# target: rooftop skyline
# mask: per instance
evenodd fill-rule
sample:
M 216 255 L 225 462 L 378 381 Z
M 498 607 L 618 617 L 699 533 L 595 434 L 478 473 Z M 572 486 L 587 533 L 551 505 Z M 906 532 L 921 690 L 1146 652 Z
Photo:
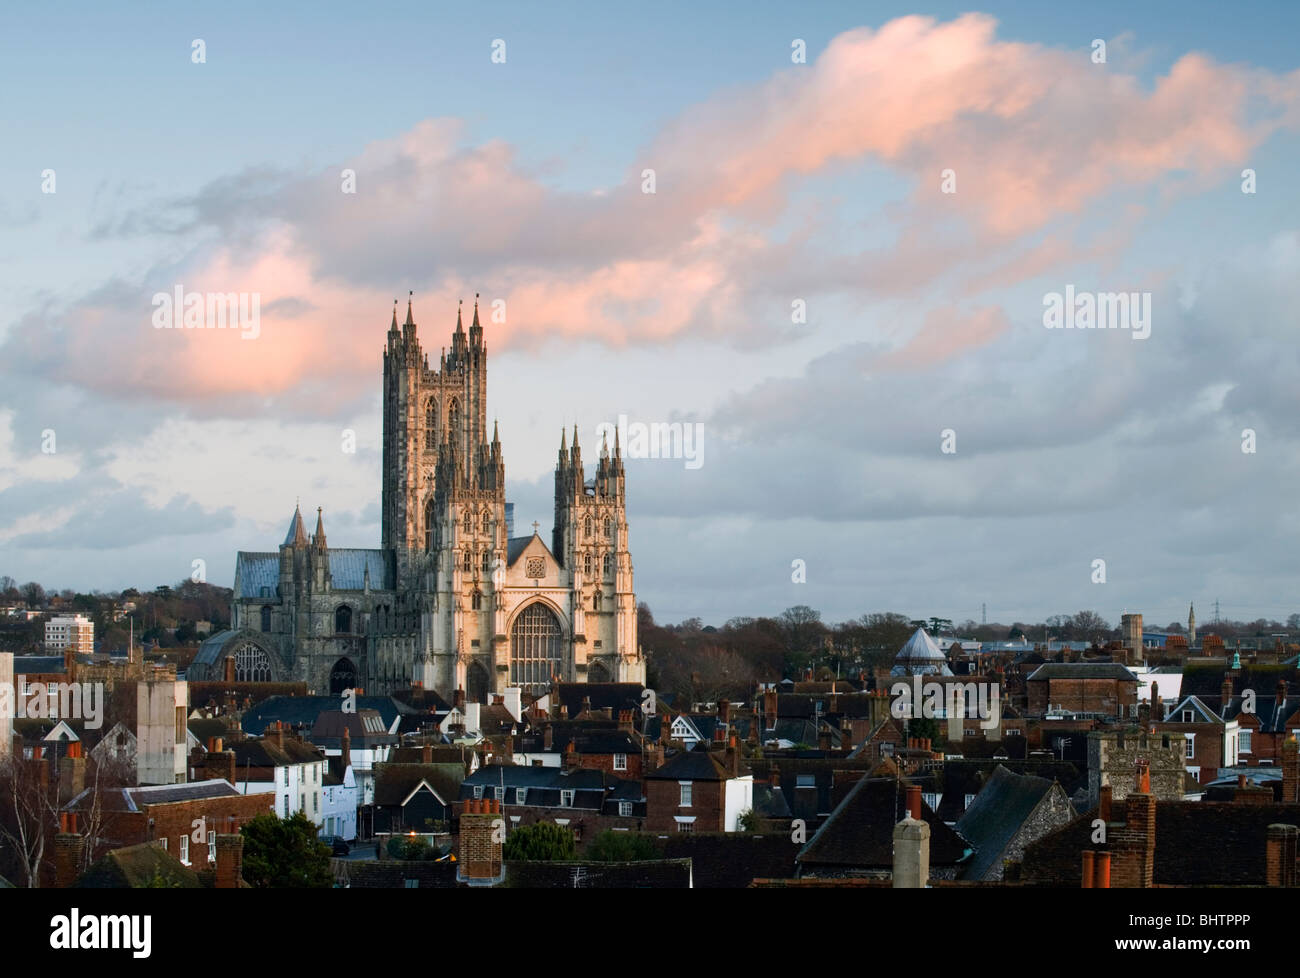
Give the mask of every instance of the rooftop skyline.
M 548 540 L 557 429 L 577 425 L 592 468 L 603 423 L 700 423 L 703 461 L 627 458 L 628 515 L 638 597 L 663 621 L 769 614 L 803 603 L 835 621 L 878 610 L 1013 622 L 1094 608 L 1112 623 L 1136 610 L 1152 625 L 1210 617 L 1284 619 L 1294 611 L 1300 428 L 1295 310 L 1300 299 L 1300 193 L 1294 178 L 1300 119 L 1299 9 L 1277 2 L 1234 13 L 1209 4 L 1103 5 L 1086 11 L 938 4 L 923 18 L 890 5 L 824 4 L 809 12 L 760 4 L 745 18 L 677 3 L 645 16 L 496 5 L 489 11 L 409 4 L 330 11 L 231 4 L 216 12 L 105 10 L 86 4 L 2 14 L 5 91 L 0 120 L 11 150 L 0 163 L 0 372 L 0 574 L 74 589 L 147 587 L 188 577 L 200 558 L 212 583 L 230 585 L 237 553 L 280 540 L 295 504 L 322 509 L 331 547 L 377 547 L 380 536 L 380 358 L 394 298 L 409 296 L 429 359 L 450 340 L 459 300 L 480 300 L 491 363 L 488 418 L 498 420 L 517 535 L 537 521 Z M 154 329 L 154 295 L 175 290 L 259 295 L 259 332 Z M 1148 331 L 1044 329 L 1052 294 L 1150 293 Z

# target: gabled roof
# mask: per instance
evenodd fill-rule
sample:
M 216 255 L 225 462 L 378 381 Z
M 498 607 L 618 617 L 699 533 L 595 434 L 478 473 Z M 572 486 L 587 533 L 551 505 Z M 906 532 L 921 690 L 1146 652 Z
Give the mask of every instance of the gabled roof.
M 655 770 L 646 774 L 645 779 L 696 781 L 727 781 L 733 776 L 706 750 L 692 750 L 677 753 Z
M 375 789 L 375 804 L 382 806 L 403 805 L 422 783 L 426 784 L 448 806 L 459 797 L 461 784 L 464 779 L 464 767 L 459 763 L 382 763 L 377 766 Z
M 951 676 L 952 673 L 947 664 L 947 658 L 923 628 L 918 628 L 900 650 L 895 659 L 895 664 L 891 670 L 891 676 L 923 675 L 928 674 Z
M 1197 723 L 1211 723 L 1220 724 L 1224 722 L 1216 711 L 1203 702 L 1200 698 L 1194 695 L 1190 695 L 1185 697 L 1169 710 L 1165 717 L 1158 718 L 1160 722 L 1182 722 L 1181 716 L 1182 712 L 1189 709 L 1193 711 L 1195 715 L 1193 721 Z
M 313 727 L 322 713 L 339 709 L 339 696 L 287 696 L 277 695 L 269 697 L 251 707 L 241 718 L 241 726 L 245 733 L 254 736 L 260 735 L 267 727 L 277 721 L 292 727 Z M 387 696 L 359 696 L 355 703 L 357 710 L 375 710 L 379 712 L 387 729 L 391 729 L 398 716 L 410 709 Z
M 860 869 L 893 869 L 893 832 L 906 810 L 905 784 L 889 778 L 863 778 L 853 788 L 802 849 L 797 858 L 802 867 L 845 870 Z M 930 866 L 953 866 L 967 856 L 969 849 L 959 836 L 922 801 L 922 819 L 930 825 Z
M 149 806 L 225 797 L 241 797 L 240 793 L 229 782 L 222 779 L 210 779 L 206 781 L 172 785 L 114 788 L 102 792 L 102 804 L 105 811 L 140 812 Z M 66 809 L 75 810 L 92 801 L 94 788 L 87 788 L 68 802 Z
M 1000 764 L 954 827 L 976 850 L 963 875 L 969 879 L 981 879 L 995 866 L 1008 845 L 1053 786 L 1054 782 L 1039 777 L 1015 774 Z

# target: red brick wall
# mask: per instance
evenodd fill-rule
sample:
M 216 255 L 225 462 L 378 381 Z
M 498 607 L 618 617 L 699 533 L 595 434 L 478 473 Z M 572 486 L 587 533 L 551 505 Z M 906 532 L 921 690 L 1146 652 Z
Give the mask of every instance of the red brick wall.
M 725 807 L 723 797 L 723 781 L 692 781 L 692 805 L 686 809 L 679 805 L 681 787 L 677 781 L 649 779 L 645 783 L 647 803 L 646 830 L 659 833 L 677 833 L 676 816 L 695 816 L 694 832 L 724 832 Z

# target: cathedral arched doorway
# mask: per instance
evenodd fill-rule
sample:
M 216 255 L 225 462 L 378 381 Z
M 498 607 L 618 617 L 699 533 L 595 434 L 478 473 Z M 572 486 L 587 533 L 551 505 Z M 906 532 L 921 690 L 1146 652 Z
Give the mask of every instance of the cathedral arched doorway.
M 510 669 L 511 683 L 535 693 L 549 688 L 552 676 L 560 671 L 562 639 L 563 635 L 560 623 L 551 609 L 541 602 L 534 602 L 526 607 L 515 619 L 511 629 L 511 658 Z
M 603 663 L 597 662 L 590 664 L 588 672 L 588 683 L 608 683 L 613 680 L 608 669 Z
M 357 685 L 357 668 L 346 656 L 336 661 L 331 670 L 330 677 L 330 695 L 337 695 L 351 689 L 355 689 Z
M 487 669 L 480 662 L 472 662 L 467 670 L 466 683 L 467 702 L 483 704 L 487 701 L 489 693 L 489 678 Z

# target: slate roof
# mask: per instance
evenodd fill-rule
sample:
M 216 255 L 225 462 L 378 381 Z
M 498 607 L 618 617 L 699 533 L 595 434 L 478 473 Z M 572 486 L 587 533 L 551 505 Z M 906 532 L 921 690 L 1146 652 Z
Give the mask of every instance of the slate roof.
M 13 660 L 13 676 L 48 673 L 56 673 L 61 674 L 65 672 L 65 661 L 62 655 L 52 656 L 29 655 L 25 656 L 15 656 Z
M 361 749 L 379 745 L 395 745 L 400 741 L 396 734 L 388 734 L 380 712 L 369 708 L 350 712 L 339 710 L 320 712 L 311 730 L 310 741 L 320 747 L 341 748 L 343 731 L 348 730 L 351 749 Z
M 369 569 L 371 590 L 391 590 L 391 580 L 387 572 L 384 550 L 340 548 L 329 548 L 328 553 L 332 587 L 336 591 L 361 591 L 364 587 L 365 570 Z M 249 552 L 239 551 L 236 558 L 236 577 L 238 588 L 235 598 L 261 598 L 276 599 L 278 595 L 280 556 L 278 552 Z
M 715 781 L 724 781 L 731 778 L 730 773 L 706 750 L 692 750 L 677 753 L 655 770 L 646 774 L 645 779 L 664 780 Z
M 457 763 L 384 763 L 377 765 L 375 788 L 375 804 L 381 806 L 401 805 L 422 780 L 429 785 L 447 806 L 458 799 L 464 775 L 464 765 Z
M 1053 679 L 1063 679 L 1067 680 L 1078 679 L 1109 679 L 1138 682 L 1138 677 L 1121 664 L 1113 663 L 1045 663 L 1027 677 L 1027 681 L 1041 681 Z
M 582 710 L 584 698 L 590 698 L 591 710 L 610 709 L 615 720 L 620 711 L 631 710 L 637 713 L 637 727 L 641 722 L 643 685 L 638 683 L 561 683 L 554 688 L 554 693 L 560 704 L 564 705 L 570 718 L 576 718 Z
M 493 797 L 492 789 L 504 786 L 506 792 L 503 801 L 506 805 L 519 804 L 517 789 L 526 789 L 525 806 L 560 808 L 561 790 L 572 790 L 574 794 L 571 809 L 593 813 L 601 812 L 609 799 L 640 800 L 643 796 L 639 785 L 594 769 L 564 769 L 502 765 L 486 765 L 461 782 L 460 800 L 475 798 L 474 787 L 483 788 L 483 797 Z
M 226 748 L 235 754 L 236 776 L 237 780 L 259 780 L 258 775 L 268 779 L 274 776 L 264 769 L 292 766 L 298 764 L 324 761 L 324 756 L 315 746 L 306 744 L 294 738 L 286 737 L 282 747 L 270 738 L 262 738 L 233 742 Z M 263 769 L 254 774 L 253 768 Z
M 862 778 L 799 852 L 798 861 L 803 869 L 841 871 L 893 869 L 893 831 L 906 809 L 906 787 L 892 778 Z M 931 866 L 953 866 L 968 856 L 969 847 L 922 801 L 922 819 L 930 825 Z
M 185 784 L 115 788 L 102 791 L 104 809 L 110 811 L 141 812 L 148 806 L 241 795 L 229 782 L 222 779 L 211 779 L 200 782 L 192 782 Z M 93 788 L 87 788 L 68 802 L 66 809 L 75 810 L 92 800 Z
M 513 565 L 522 554 L 524 550 L 534 537 L 533 533 L 526 536 L 509 538 L 507 542 L 507 566 Z
M 256 704 L 242 715 L 241 724 L 245 733 L 255 736 L 262 734 L 268 726 L 277 721 L 283 722 L 291 727 L 314 727 L 321 713 L 334 711 L 339 708 L 339 696 L 289 696 L 275 695 Z M 377 710 L 382 718 L 386 729 L 390 728 L 399 715 L 407 713 L 409 709 L 388 696 L 361 696 L 356 698 L 356 709 L 361 710 Z
M 956 831 L 974 847 L 975 851 L 964 872 L 964 878 L 980 880 L 996 865 L 1009 844 L 1028 818 L 1053 786 L 1053 782 L 1043 778 L 1016 774 L 999 764 L 988 782 L 976 795 L 970 806 L 955 826 Z

